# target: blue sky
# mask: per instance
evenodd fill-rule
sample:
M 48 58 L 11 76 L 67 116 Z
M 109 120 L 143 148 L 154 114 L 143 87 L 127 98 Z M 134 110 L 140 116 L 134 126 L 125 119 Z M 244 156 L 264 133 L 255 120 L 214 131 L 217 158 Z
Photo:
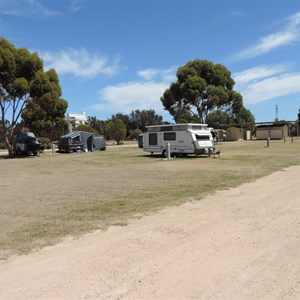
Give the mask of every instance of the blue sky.
M 253 113 L 257 122 L 275 121 L 277 105 L 279 119 L 296 120 L 300 104 L 300 1 L 296 0 L 173 0 L 0 0 L 0 36 L 8 40 L 17 47 L 24 47 L 34 52 L 38 52 L 44 61 L 45 70 L 54 67 L 59 76 L 64 98 L 69 102 L 68 113 L 79 113 L 83 111 L 104 121 L 117 112 L 127 114 L 136 109 L 153 109 L 166 120 L 173 121 L 172 117 L 162 107 L 160 97 L 171 82 L 176 81 L 176 69 L 195 59 L 204 59 L 223 64 L 230 70 L 236 83 L 234 89 L 242 94 L 245 106 Z

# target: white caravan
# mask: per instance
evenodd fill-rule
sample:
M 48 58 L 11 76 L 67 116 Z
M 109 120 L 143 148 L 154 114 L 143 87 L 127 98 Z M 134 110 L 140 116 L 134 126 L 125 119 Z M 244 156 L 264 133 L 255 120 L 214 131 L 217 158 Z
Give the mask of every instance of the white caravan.
M 207 124 L 198 124 L 187 123 L 183 124 L 146 126 L 146 131 L 143 135 L 143 150 L 152 154 L 158 152 L 166 156 L 166 152 L 169 146 L 171 155 L 180 155 L 185 156 L 189 154 L 196 154 L 194 155 L 205 154 L 210 155 L 214 150 L 215 147 L 212 135 Z

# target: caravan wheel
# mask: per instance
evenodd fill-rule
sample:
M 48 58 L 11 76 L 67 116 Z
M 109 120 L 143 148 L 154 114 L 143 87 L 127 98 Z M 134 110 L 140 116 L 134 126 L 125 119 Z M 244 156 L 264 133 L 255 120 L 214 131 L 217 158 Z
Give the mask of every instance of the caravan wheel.
M 162 153 L 162 157 L 164 157 L 165 159 L 166 155 L 166 150 L 163 150 Z

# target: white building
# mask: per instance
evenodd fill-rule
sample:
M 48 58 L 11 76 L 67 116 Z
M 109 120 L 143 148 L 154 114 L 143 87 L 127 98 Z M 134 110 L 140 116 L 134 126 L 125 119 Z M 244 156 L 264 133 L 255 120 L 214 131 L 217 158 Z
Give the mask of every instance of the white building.
M 77 126 L 81 124 L 86 124 L 88 119 L 87 120 L 87 116 L 85 112 L 83 112 L 80 114 L 68 113 L 66 116 L 66 118 L 69 122 L 69 126 L 71 131 L 72 129 L 73 126 Z

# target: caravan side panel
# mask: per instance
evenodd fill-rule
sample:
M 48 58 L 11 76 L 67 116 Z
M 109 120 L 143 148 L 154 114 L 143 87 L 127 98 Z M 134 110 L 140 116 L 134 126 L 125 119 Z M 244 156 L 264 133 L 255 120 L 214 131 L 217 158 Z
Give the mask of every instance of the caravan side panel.
M 161 139 L 161 132 L 145 132 L 143 136 L 143 147 L 144 151 L 153 153 L 156 152 L 162 152 L 163 150 Z
M 211 133 L 207 130 L 192 131 L 188 130 L 181 130 L 177 131 L 167 131 L 157 132 L 153 131 L 144 133 L 143 140 L 143 147 L 144 151 L 152 153 L 161 153 L 165 152 L 167 148 L 167 144 L 170 144 L 170 149 L 171 153 L 176 154 L 207 154 L 212 151 L 214 145 Z

